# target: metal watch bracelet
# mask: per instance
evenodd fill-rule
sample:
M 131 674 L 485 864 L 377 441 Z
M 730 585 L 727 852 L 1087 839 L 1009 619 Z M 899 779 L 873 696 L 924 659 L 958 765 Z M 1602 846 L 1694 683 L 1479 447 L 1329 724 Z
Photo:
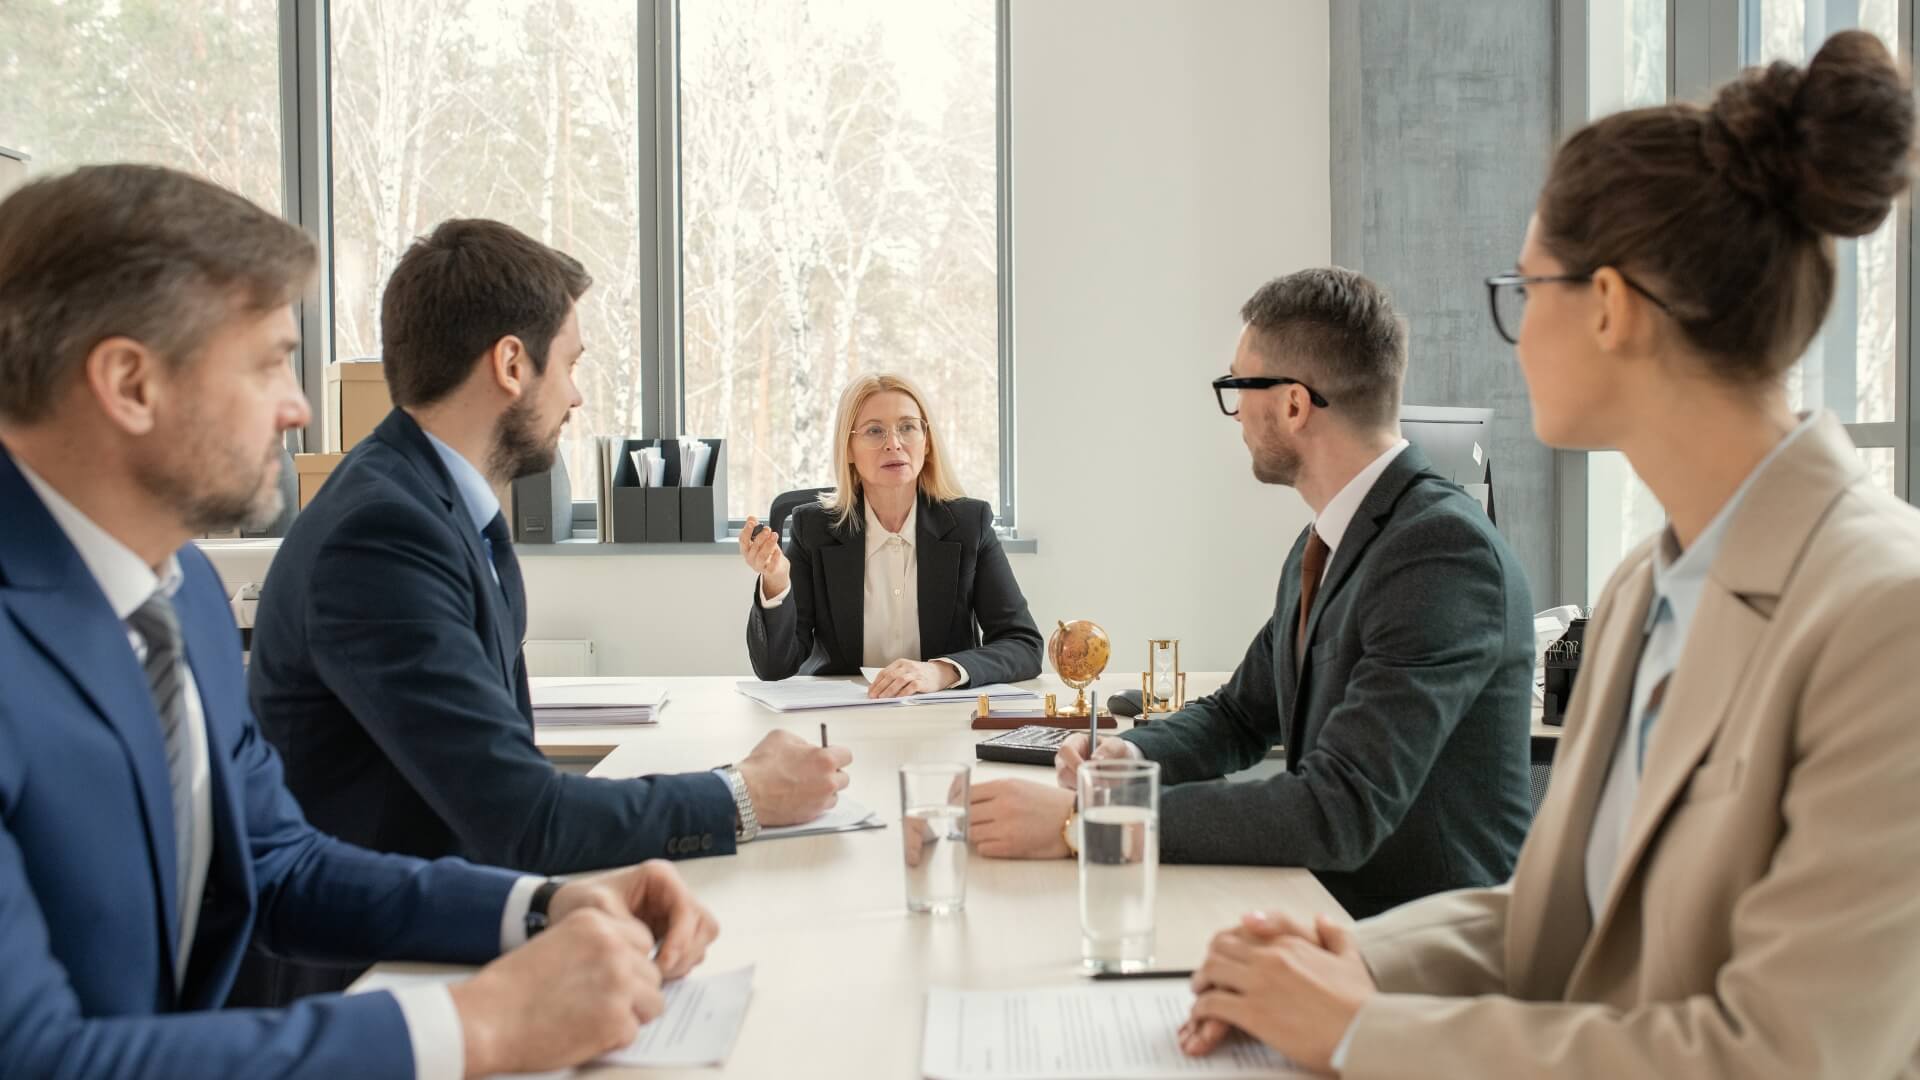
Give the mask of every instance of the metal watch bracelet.
M 736 822 L 735 837 L 738 844 L 752 841 L 762 829 L 753 806 L 748 787 L 743 775 L 735 764 L 722 766 L 720 771 L 730 786 L 736 806 Z

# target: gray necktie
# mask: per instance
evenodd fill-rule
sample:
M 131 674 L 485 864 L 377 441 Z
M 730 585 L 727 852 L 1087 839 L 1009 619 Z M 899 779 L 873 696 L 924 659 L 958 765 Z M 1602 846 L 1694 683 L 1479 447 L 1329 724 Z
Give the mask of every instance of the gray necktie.
M 176 908 L 184 920 L 186 899 L 184 895 L 192 859 L 193 824 L 190 763 L 187 744 L 186 683 L 178 619 L 170 600 L 158 590 L 126 620 L 147 644 L 144 670 L 165 743 L 173 811 L 176 846 Z

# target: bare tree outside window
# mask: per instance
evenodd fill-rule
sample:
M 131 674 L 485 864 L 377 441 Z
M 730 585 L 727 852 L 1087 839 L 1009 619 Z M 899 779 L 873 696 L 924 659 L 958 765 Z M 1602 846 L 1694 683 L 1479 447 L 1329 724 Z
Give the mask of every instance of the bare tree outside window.
M 640 431 L 643 408 L 640 308 L 640 244 L 637 9 L 632 0 L 332 0 L 330 6 L 334 242 L 335 356 L 379 355 L 379 299 L 387 278 L 408 244 L 447 217 L 500 219 L 582 260 L 596 281 L 579 310 L 586 352 L 577 371 L 586 404 L 573 416 L 563 448 L 576 492 L 591 490 L 593 471 L 586 435 Z
M 0 0 L 0 144 L 29 153 L 31 171 L 42 175 L 92 163 L 136 162 L 166 165 L 201 175 L 278 212 L 283 207 L 279 75 L 279 18 L 276 0 Z
M 999 502 L 995 4 L 986 0 L 702 0 L 680 9 L 685 430 L 729 439 L 731 517 L 762 514 L 779 491 L 832 483 L 833 412 L 840 389 L 858 372 L 884 370 L 906 373 L 927 391 L 950 462 L 969 495 Z

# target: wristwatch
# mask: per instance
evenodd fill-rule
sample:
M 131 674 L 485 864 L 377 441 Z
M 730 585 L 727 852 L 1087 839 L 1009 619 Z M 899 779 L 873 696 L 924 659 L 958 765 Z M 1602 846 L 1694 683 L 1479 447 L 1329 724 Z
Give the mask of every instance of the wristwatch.
M 731 789 L 736 807 L 736 843 L 743 843 L 751 841 L 760 833 L 761 827 L 754 809 L 745 779 L 736 765 L 728 764 L 718 770 Z
M 558 879 L 548 879 L 535 890 L 531 897 L 525 919 L 525 936 L 530 939 L 546 928 L 550 922 L 548 915 L 549 906 L 553 897 L 565 883 Z
M 1079 852 L 1078 831 L 1079 816 L 1076 809 L 1071 809 L 1062 824 L 1061 835 L 1063 841 L 1069 852 L 1069 857 L 1077 857 Z

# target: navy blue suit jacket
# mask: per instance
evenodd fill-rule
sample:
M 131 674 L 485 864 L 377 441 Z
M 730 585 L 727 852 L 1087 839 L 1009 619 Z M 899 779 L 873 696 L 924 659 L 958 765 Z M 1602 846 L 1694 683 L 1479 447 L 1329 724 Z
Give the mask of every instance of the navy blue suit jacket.
M 176 957 L 175 837 L 165 748 L 156 711 L 126 631 L 79 555 L 5 451 L 0 449 L 0 742 L 0 1074 L 25 1077 L 249 1076 L 408 1077 L 414 1064 L 400 1009 L 388 994 L 314 998 L 282 1012 L 218 1011 L 250 939 L 279 954 L 363 962 L 393 957 L 479 964 L 498 954 L 502 908 L 515 875 L 450 860 L 433 863 L 372 853 L 346 845 L 310 827 L 283 786 L 279 763 L 249 714 L 241 679 L 239 641 L 221 585 L 206 558 L 190 545 L 178 554 L 186 578 L 174 601 L 206 721 L 210 761 L 214 847 L 191 955 Z
M 563 773 L 535 746 L 524 664 L 505 598 L 480 537 L 437 452 L 412 417 L 397 409 L 343 460 L 283 540 L 261 593 L 252 646 L 249 691 L 264 729 L 285 759 L 289 784 L 313 823 L 347 840 L 379 850 L 429 857 L 458 854 L 479 862 L 547 874 L 592 870 L 663 857 L 732 853 L 735 807 L 727 784 L 711 773 L 610 780 Z

